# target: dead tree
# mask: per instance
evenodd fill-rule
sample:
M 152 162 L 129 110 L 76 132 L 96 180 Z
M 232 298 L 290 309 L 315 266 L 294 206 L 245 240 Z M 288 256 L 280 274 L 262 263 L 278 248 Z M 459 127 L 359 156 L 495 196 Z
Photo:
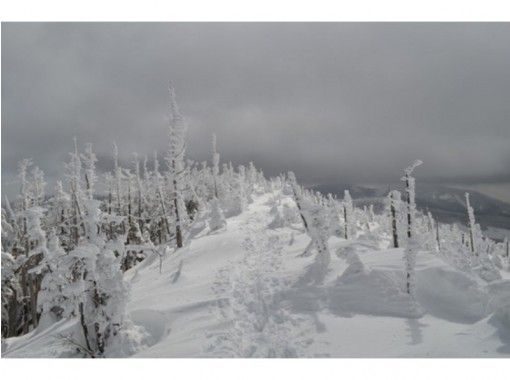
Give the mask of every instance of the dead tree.
M 407 245 L 405 254 L 406 274 L 406 290 L 409 295 L 414 296 L 415 276 L 416 253 L 415 241 L 413 233 L 416 207 L 415 200 L 415 179 L 411 175 L 415 168 L 422 164 L 422 161 L 416 160 L 414 163 L 405 169 L 405 174 L 402 179 L 405 183 L 406 192 L 407 214 Z
M 395 203 L 396 201 L 395 197 L 394 192 L 390 192 L 390 208 L 391 222 L 392 232 L 393 244 L 394 248 L 398 248 L 399 246 L 398 240 L 397 219 Z

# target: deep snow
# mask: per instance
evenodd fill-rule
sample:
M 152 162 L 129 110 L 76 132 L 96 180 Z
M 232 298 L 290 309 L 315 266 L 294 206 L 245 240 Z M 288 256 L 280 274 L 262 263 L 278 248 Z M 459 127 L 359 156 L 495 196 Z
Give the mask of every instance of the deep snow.
M 461 272 L 449 265 L 434 253 L 420 251 L 417 256 L 416 303 L 404 292 L 404 273 L 403 250 L 389 248 L 389 237 L 376 226 L 371 226 L 372 231 L 349 241 L 333 236 L 329 241 L 332 258 L 328 273 L 322 281 L 314 277 L 314 253 L 306 258 L 301 256 L 310 240 L 299 223 L 281 228 L 270 228 L 274 194 L 259 194 L 242 214 L 227 219 L 227 226 L 211 233 L 205 223 L 197 223 L 192 232 L 193 236 L 185 247 L 175 252 L 167 252 L 161 264 L 156 254 L 124 274 L 131 284 L 131 297 L 128 306 L 133 322 L 144 327 L 147 332 L 144 348 L 135 357 L 223 357 L 227 356 L 330 357 L 510 357 L 510 277 L 508 272 L 502 271 L 504 279 L 490 284 Z M 74 349 L 61 338 L 77 329 L 76 320 L 63 320 L 45 329 L 39 328 L 24 336 L 7 339 L 1 349 L 4 357 L 49 357 L 74 355 Z M 282 203 L 292 204 L 290 197 L 282 196 Z

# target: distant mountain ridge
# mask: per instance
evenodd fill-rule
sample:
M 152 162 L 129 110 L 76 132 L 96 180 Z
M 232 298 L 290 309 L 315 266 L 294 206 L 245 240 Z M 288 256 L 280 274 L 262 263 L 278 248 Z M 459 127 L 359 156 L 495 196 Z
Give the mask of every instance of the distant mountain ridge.
M 477 221 L 484 228 L 493 227 L 510 230 L 510 204 L 475 191 L 449 187 L 442 185 L 417 183 L 416 192 L 416 201 L 418 208 L 424 211 L 429 211 L 440 221 L 444 223 L 452 223 L 457 222 L 465 225 L 467 221 L 465 202 L 465 193 L 470 192 L 471 203 L 474 208 Z M 324 184 L 311 186 L 310 188 L 326 194 L 330 193 L 342 198 L 345 189 L 349 190 L 357 205 L 374 204 L 376 211 L 382 211 L 385 199 L 389 191 L 393 189 L 402 191 L 402 183 L 391 185 L 359 185 L 337 184 Z

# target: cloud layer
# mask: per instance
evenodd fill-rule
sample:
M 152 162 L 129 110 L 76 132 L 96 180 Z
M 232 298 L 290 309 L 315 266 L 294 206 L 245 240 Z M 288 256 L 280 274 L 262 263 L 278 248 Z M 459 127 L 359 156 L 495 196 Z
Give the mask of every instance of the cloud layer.
M 199 160 L 209 159 L 211 133 L 216 132 L 222 159 L 240 163 L 254 161 L 272 175 L 292 168 L 304 182 L 393 182 L 399 179 L 402 168 L 416 157 L 426 162 L 419 172 L 421 180 L 458 182 L 509 181 L 510 174 L 510 24 L 271 23 L 108 23 L 50 24 L 2 23 L 2 172 L 4 185 L 15 172 L 17 160 L 30 156 L 50 177 L 60 172 L 75 135 L 83 143 L 94 142 L 103 167 L 108 167 L 112 141 L 116 141 L 125 160 L 129 160 L 134 150 L 142 155 L 165 150 L 166 140 L 167 82 L 171 80 L 176 88 L 179 102 L 189 124 L 189 157 Z

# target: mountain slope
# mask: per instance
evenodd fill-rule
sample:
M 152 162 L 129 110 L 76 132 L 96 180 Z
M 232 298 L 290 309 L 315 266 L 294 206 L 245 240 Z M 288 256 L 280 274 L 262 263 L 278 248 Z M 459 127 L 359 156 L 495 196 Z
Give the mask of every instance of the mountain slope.
M 510 319 L 499 306 L 510 303 L 510 282 L 507 278 L 488 285 L 453 268 L 433 253 L 422 251 L 417 256 L 417 302 L 412 302 L 403 290 L 404 278 L 402 249 L 389 249 L 389 237 L 378 225 L 372 225 L 370 230 L 349 241 L 333 236 L 329 242 L 332 259 L 326 278 L 321 282 L 313 270 L 314 255 L 301 257 L 310 240 L 298 223 L 283 228 L 269 229 L 270 211 L 276 199 L 273 194 L 259 194 L 242 214 L 228 219 L 226 229 L 210 233 L 206 225 L 198 223 L 193 230 L 194 236 L 183 249 L 168 254 L 160 261 L 158 256 L 152 256 L 125 274 L 132 287 L 129 311 L 135 323 L 144 327 L 148 334 L 144 348 L 134 356 L 141 357 L 214 357 L 237 356 L 364 357 L 508 357 L 510 353 Z M 76 327 L 76 321 L 64 321 L 21 337 L 8 339 L 2 350 L 5 357 L 72 356 L 72 352 L 62 341 L 61 336 Z M 290 197 L 282 196 L 281 204 L 294 204 Z

